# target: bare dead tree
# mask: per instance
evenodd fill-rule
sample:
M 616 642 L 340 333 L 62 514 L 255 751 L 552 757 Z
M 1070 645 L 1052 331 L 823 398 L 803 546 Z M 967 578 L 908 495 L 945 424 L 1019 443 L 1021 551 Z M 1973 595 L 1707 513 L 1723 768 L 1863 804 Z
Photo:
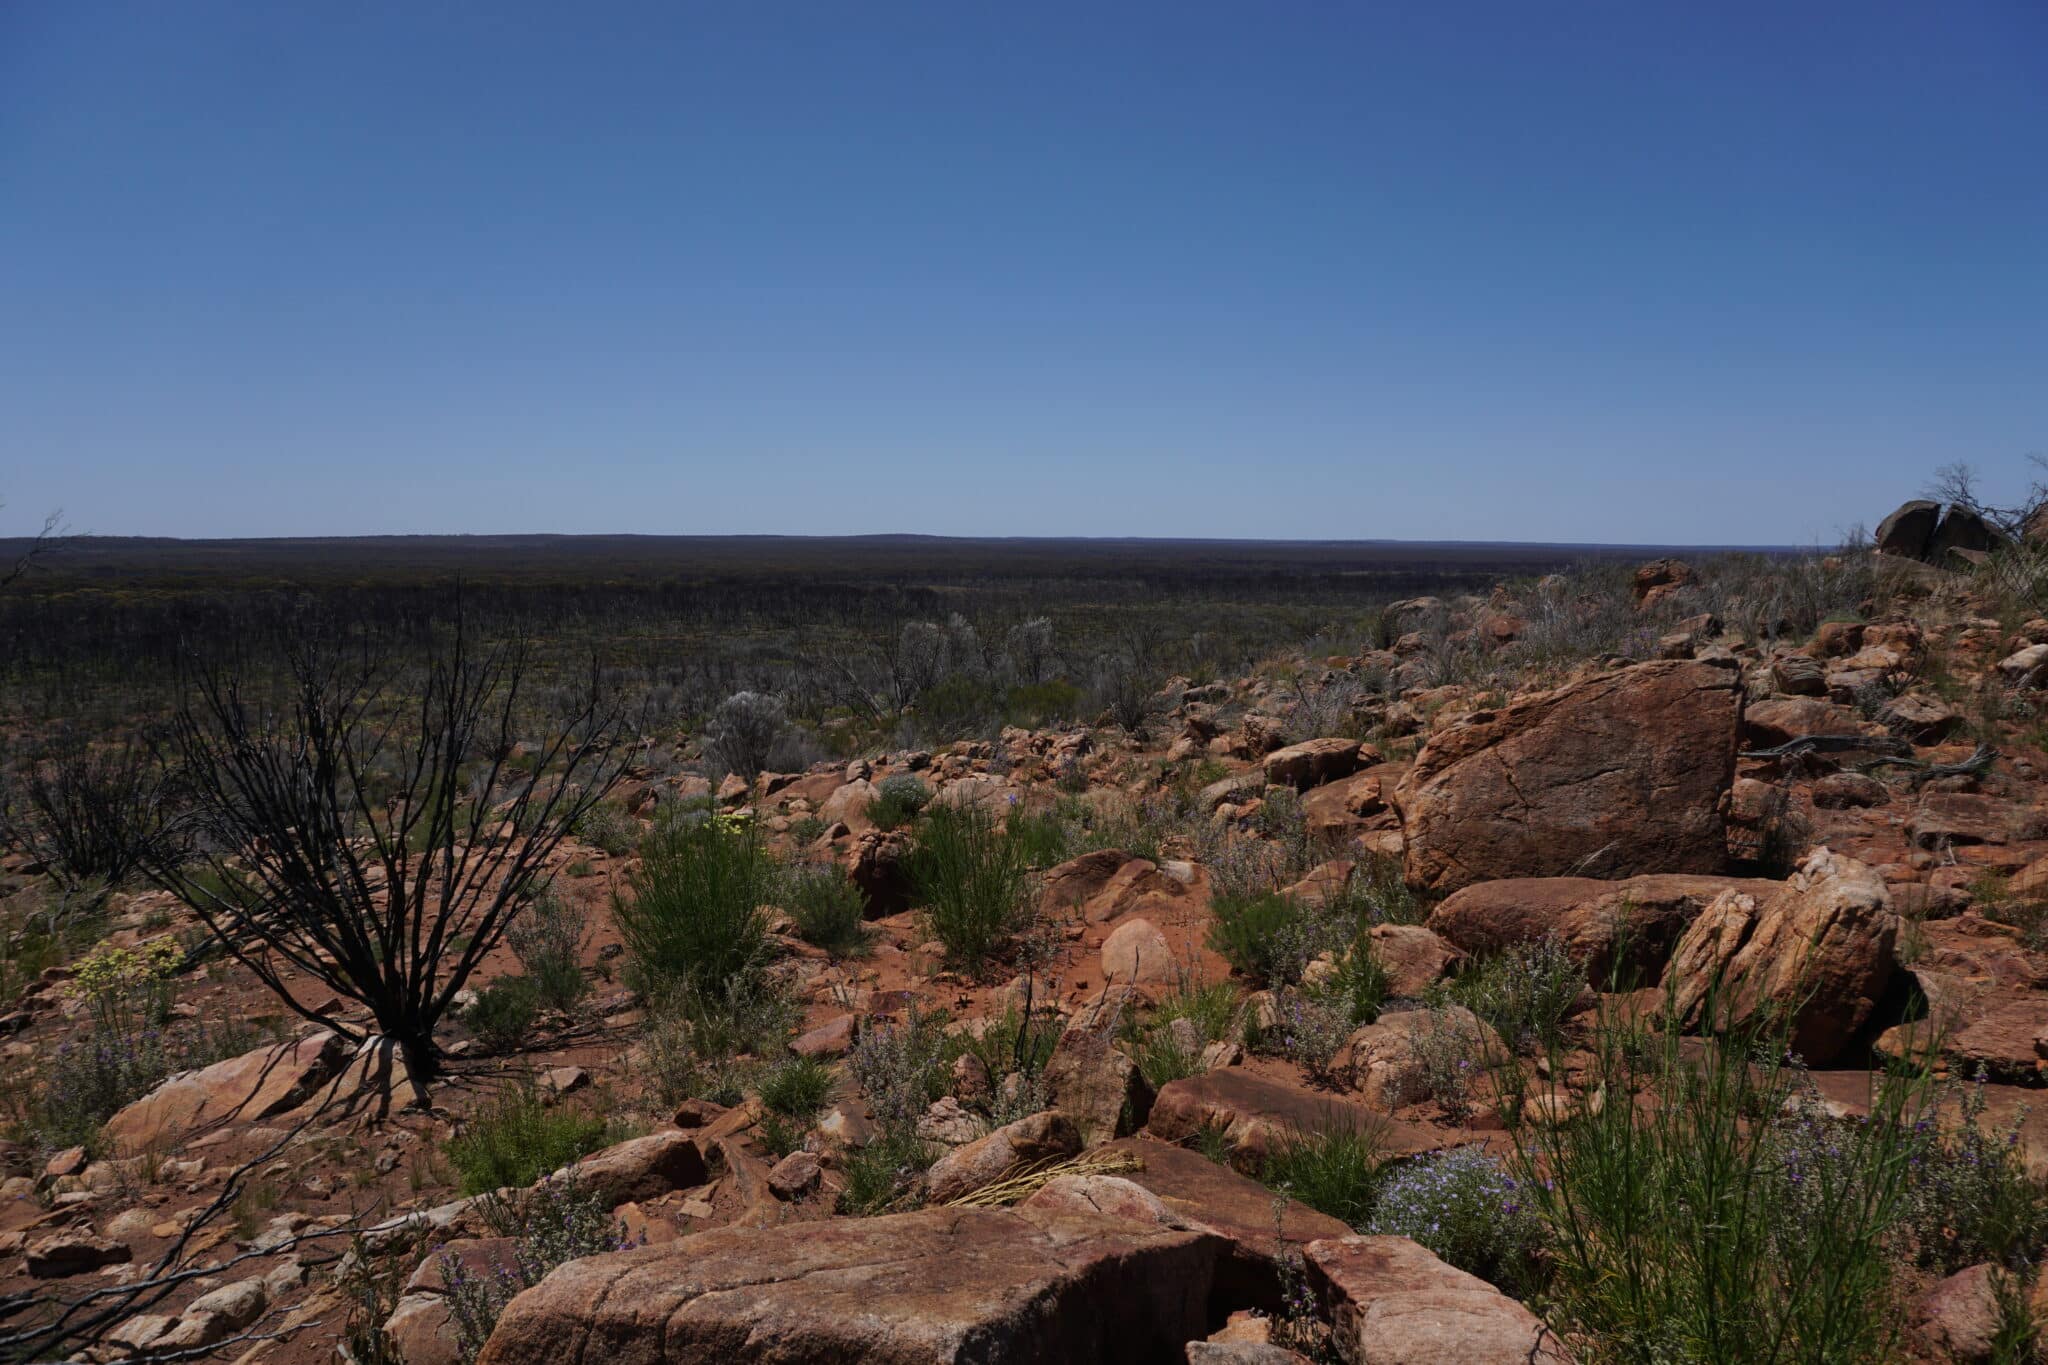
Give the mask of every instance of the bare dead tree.
M 2048 505 L 2048 457 L 2036 455 L 2029 458 L 2037 474 L 2019 503 L 2007 505 L 1989 503 L 1980 493 L 1978 472 L 1969 463 L 1957 462 L 1939 468 L 1925 490 L 1927 497 L 1976 514 L 1995 529 L 2012 539 L 2019 539 L 2027 527 Z
M 68 1295 L 43 1286 L 0 1294 L 0 1322 L 13 1324 L 0 1329 L 0 1362 L 10 1365 L 70 1358 L 97 1344 L 120 1325 L 155 1308 L 195 1280 L 217 1280 L 238 1265 L 317 1247 L 359 1234 L 362 1217 L 249 1247 L 220 1262 L 197 1247 L 201 1235 L 231 1212 L 252 1177 L 292 1145 L 323 1115 L 317 1110 L 303 1118 L 265 1150 L 231 1169 L 213 1199 L 185 1222 L 177 1236 L 141 1274 L 127 1280 Z M 273 1338 L 278 1333 L 266 1331 L 267 1320 L 260 1320 L 232 1337 L 199 1345 L 167 1348 L 123 1348 L 122 1359 L 132 1365 L 167 1365 L 232 1352 L 234 1347 Z M 320 1325 L 309 1321 L 300 1328 Z
M 622 706 L 601 698 L 595 671 L 574 709 L 521 764 L 511 764 L 528 653 L 516 644 L 477 651 L 461 625 L 420 674 L 396 677 L 372 659 L 345 663 L 332 647 L 288 649 L 291 702 L 274 710 L 253 704 L 241 680 L 204 670 L 175 725 L 174 751 L 197 822 L 191 860 L 157 858 L 149 871 L 184 899 L 235 957 L 297 1013 L 315 1018 L 286 985 L 289 973 L 301 973 L 368 1009 L 376 1030 L 366 1035 L 325 1016 L 317 1020 L 360 1046 L 375 1039 L 399 1050 L 417 1092 L 441 1066 L 434 1030 L 472 973 L 534 896 L 548 863 L 576 822 L 615 786 L 632 751 Z
M 43 558 L 57 548 L 63 535 L 61 511 L 54 511 L 47 515 L 39 531 L 13 559 L 0 564 L 0 590 L 4 590 L 23 577 Z

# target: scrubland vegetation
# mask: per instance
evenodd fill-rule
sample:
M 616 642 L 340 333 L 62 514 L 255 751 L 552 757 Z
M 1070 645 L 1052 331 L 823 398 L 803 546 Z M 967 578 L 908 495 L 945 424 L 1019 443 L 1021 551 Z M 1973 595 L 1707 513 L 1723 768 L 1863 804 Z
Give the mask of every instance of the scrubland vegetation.
M 454 1332 L 472 1360 L 511 1298 L 561 1264 L 633 1241 L 573 1163 L 640 1133 L 705 1131 L 703 1181 L 659 1202 L 664 1236 L 748 1217 L 873 1217 L 934 1203 L 933 1171 L 1054 1111 L 1144 1138 L 1147 1108 L 1215 1075 L 1244 1073 L 1353 1117 L 1200 1123 L 1175 1140 L 1364 1235 L 1406 1238 L 1527 1305 L 1581 1360 L 1865 1361 L 1923 1354 L 1922 1298 L 1943 1278 L 1984 1268 L 1996 1360 L 2039 1359 L 2038 1263 L 2048 1239 L 2048 1193 L 2027 1159 L 2022 1117 L 1988 1118 L 1985 1087 L 2039 1079 L 1923 1058 L 1947 1045 L 1938 978 L 1896 977 L 1869 1025 L 1833 1064 L 1868 1080 L 1852 1105 L 1796 1049 L 1803 998 L 1755 1011 L 1677 1001 L 1678 982 L 1590 975 L 1584 947 L 1559 931 L 1456 949 L 1436 934 L 1443 898 L 1409 874 L 1376 788 L 1334 808 L 1326 781 L 1261 766 L 1307 740 L 1337 740 L 1346 782 L 1405 769 L 1431 737 L 1547 688 L 1708 646 L 1727 652 L 1762 700 L 1828 630 L 1918 619 L 1931 643 L 1830 700 L 1830 721 L 1904 743 L 1903 698 L 1954 711 L 1942 740 L 2033 752 L 2048 744 L 2037 684 L 1986 666 L 2048 609 L 2048 558 L 2019 540 L 1965 570 L 1928 571 L 1853 546 L 1827 554 L 1699 557 L 1688 565 L 1415 562 L 1351 575 L 1329 550 L 1160 550 L 1153 583 L 1117 579 L 1139 550 L 1094 548 L 1043 562 L 1006 548 L 985 573 L 948 548 L 871 547 L 866 579 L 748 549 L 659 576 L 581 582 L 559 561 L 443 592 L 400 565 L 347 582 L 314 564 L 289 594 L 248 566 L 33 574 L 0 598 L 7 675 L 3 988 L 36 1031 L 67 1001 L 65 1036 L 4 1083 L 9 1140 L 38 1171 L 71 1148 L 106 1169 L 140 1159 L 105 1139 L 108 1121 L 175 1074 L 324 1030 L 402 1064 L 418 1125 L 357 1187 L 408 1180 L 414 1208 L 463 1194 L 516 1250 L 494 1273 L 444 1261 Z M 1963 875 L 1950 833 L 1902 886 L 2035 955 L 2048 914 L 2017 863 Z M 1299 1287 L 1301 1248 L 1282 1248 L 1274 1336 L 1307 1355 L 1339 1351 L 1330 1301 Z M 1959 952 L 1930 915 L 1907 913 L 1895 954 L 1906 968 L 1944 971 Z M 1726 869 L 1783 882 L 1808 843 L 1784 820 L 1777 853 L 1732 851 Z M 1022 1199 L 1086 1155 L 1073 1143 L 1001 1168 Z M 180 1006 L 200 995 L 263 1002 L 259 1027 Z M 1108 939 L 1136 921 L 1155 931 L 1120 981 Z M 230 1204 L 251 1242 L 264 1212 L 243 1173 Z

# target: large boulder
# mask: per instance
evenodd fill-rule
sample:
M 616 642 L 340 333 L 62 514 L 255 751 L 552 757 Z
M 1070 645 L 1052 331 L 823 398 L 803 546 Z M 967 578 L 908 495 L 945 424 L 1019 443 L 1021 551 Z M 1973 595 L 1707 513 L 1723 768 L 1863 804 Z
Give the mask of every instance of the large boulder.
M 1929 543 L 1925 557 L 1939 568 L 1967 568 L 1967 561 L 1990 553 L 2004 544 L 2006 538 L 1979 513 L 1956 504 L 1950 504 Z
M 1155 1093 L 1134 1060 L 1117 1045 L 1116 1028 L 1126 1008 L 1137 998 L 1130 987 L 1113 988 L 1095 1007 L 1067 1024 L 1042 1073 L 1050 1100 L 1077 1125 L 1085 1146 L 1095 1146 L 1134 1131 L 1147 1121 Z
M 1232 1152 L 1233 1163 L 1254 1174 L 1271 1151 L 1300 1135 L 1343 1129 L 1378 1132 L 1388 1156 L 1404 1156 L 1441 1147 L 1448 1136 L 1424 1125 L 1392 1120 L 1329 1092 L 1311 1090 L 1277 1077 L 1265 1076 L 1240 1068 L 1222 1068 L 1173 1081 L 1160 1088 L 1145 1129 L 1151 1137 L 1171 1144 L 1192 1144 L 1205 1130 L 1219 1135 Z
M 1203 1337 L 1219 1240 L 1210 1234 L 1056 1209 L 938 1209 L 868 1219 L 809 1222 L 796 1237 L 786 1228 L 712 1230 L 654 1246 L 568 1262 L 506 1306 L 478 1365 L 559 1365 L 563 1361 L 604 1361 L 608 1365 L 657 1365 L 687 1361 L 924 1365 L 1174 1359 L 1187 1341 Z
M 1810 1064 L 1823 1065 L 1837 1058 L 1870 1018 L 1891 980 L 1899 922 L 1883 879 L 1870 867 L 1822 847 L 1786 882 L 1764 895 L 1730 889 L 1705 908 L 1678 942 L 1665 975 L 1676 1008 L 1689 1023 L 1715 1031 L 1759 1021 L 1773 1012 L 1791 1010 L 1789 1046 Z
M 1589 982 L 1605 989 L 1617 968 L 1653 979 L 1686 927 L 1719 895 L 1733 888 L 1761 896 L 1777 888 L 1777 882 L 1707 875 L 1650 874 L 1617 881 L 1578 877 L 1517 878 L 1476 884 L 1451 894 L 1432 911 L 1426 926 L 1462 951 L 1481 957 L 1555 936 L 1586 969 Z
M 1101 1150 L 1104 1155 L 1131 1157 L 1139 1166 L 1119 1178 L 1148 1192 L 1176 1218 L 1226 1239 L 1216 1270 L 1217 1297 L 1226 1302 L 1276 1310 L 1281 1307 L 1282 1287 L 1279 1266 L 1311 1241 L 1348 1235 L 1351 1230 L 1338 1219 L 1281 1195 L 1259 1182 L 1184 1146 L 1165 1143 L 1141 1135 L 1119 1140 Z M 1101 1210 L 1131 1216 L 1131 1209 L 1104 1203 Z
M 1875 546 L 1880 553 L 1917 560 L 1927 558 L 1927 549 L 1940 522 L 1941 508 L 1939 503 L 1927 500 L 1910 500 L 1901 505 L 1879 523 L 1874 535 Z
M 1263 773 L 1267 783 L 1303 791 L 1349 776 L 1360 768 L 1360 744 L 1356 740 L 1340 738 L 1317 738 L 1283 748 L 1267 755 L 1263 761 Z
M 1347 1365 L 1411 1365 L 1455 1361 L 1462 1365 L 1567 1365 L 1571 1357 L 1558 1337 L 1525 1307 L 1477 1277 L 1452 1267 L 1409 1238 L 1365 1235 L 1311 1243 L 1304 1252 L 1309 1281 L 1332 1315 L 1335 1348 Z
M 1499 712 L 1480 712 L 1430 738 L 1395 794 L 1404 819 L 1406 878 L 1417 888 L 1440 893 L 1496 878 L 1576 875 L 1617 878 L 1648 872 L 1715 872 L 1727 858 L 1723 800 L 1733 780 L 1741 711 L 1740 671 L 1711 661 L 1661 661 L 1642 664 L 1520 701 Z
M 1070 1118 L 1053 1109 L 1019 1119 L 947 1153 L 932 1166 L 927 1176 L 926 1199 L 940 1206 L 1024 1169 L 1075 1155 L 1081 1150 L 1080 1133 Z
M 117 1150 L 135 1152 L 171 1145 L 225 1123 L 253 1121 L 283 1113 L 305 1102 L 350 1057 L 348 1046 L 334 1033 L 323 1031 L 297 1041 L 261 1048 L 202 1069 L 175 1076 L 114 1114 L 103 1130 L 104 1139 Z

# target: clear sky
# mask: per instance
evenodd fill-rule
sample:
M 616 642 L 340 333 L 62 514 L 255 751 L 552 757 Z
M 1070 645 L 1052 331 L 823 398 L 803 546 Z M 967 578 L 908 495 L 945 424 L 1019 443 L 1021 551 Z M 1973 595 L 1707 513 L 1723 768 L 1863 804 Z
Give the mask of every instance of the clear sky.
M 1432 3 L 505 3 L 8 0 L 0 12 L 0 534 L 26 532 L 56 505 L 80 531 L 201 536 L 471 531 L 1074 534 L 1810 543 L 1880 516 L 1946 461 L 1974 461 L 2002 492 L 2048 444 L 2048 7 L 2039 0 L 1778 0 Z

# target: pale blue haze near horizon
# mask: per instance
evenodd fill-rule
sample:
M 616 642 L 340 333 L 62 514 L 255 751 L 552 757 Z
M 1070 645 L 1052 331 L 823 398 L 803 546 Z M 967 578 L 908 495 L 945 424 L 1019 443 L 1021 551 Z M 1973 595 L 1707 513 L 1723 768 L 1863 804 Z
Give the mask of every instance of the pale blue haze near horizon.
M 2036 1 L 1754 3 L 961 5 L 255 4 L 13 0 L 0 19 L 0 536 L 28 531 L 54 506 L 81 532 L 188 536 L 464 532 L 1044 534 L 1812 544 L 1876 519 L 1948 461 L 1976 463 L 1996 495 L 2015 492 L 2048 442 L 2048 7 Z

